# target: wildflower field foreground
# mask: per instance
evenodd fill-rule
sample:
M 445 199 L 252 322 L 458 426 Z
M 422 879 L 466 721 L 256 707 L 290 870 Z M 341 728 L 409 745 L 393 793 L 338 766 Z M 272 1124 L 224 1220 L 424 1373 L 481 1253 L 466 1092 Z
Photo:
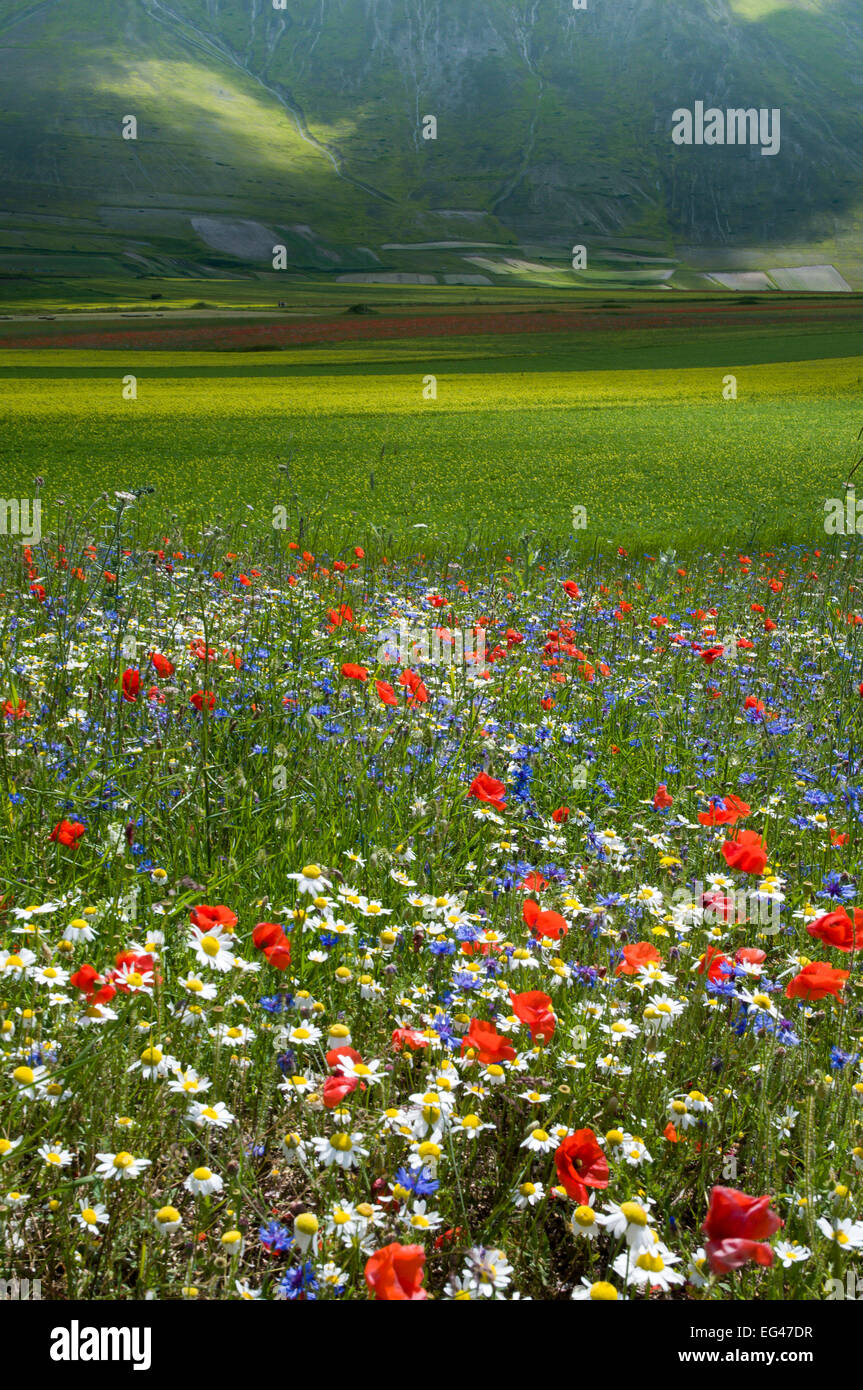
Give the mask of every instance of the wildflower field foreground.
M 334 554 L 271 531 L 236 544 L 214 524 L 195 545 L 139 533 L 134 499 L 121 493 L 107 521 L 93 514 L 31 548 L 7 542 L 2 559 L 2 911 L 0 915 L 0 1273 L 40 1279 L 43 1297 L 97 1299 L 823 1299 L 861 1268 L 863 1136 L 863 906 L 858 906 L 863 609 L 856 544 L 680 557 L 610 552 L 384 555 L 365 534 Z

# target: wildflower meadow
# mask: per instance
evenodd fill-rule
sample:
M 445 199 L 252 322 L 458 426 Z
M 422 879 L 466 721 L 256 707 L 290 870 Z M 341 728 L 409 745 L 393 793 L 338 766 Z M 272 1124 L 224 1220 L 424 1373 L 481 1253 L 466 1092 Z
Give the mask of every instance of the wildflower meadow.
M 822 536 L 821 548 L 709 549 L 685 556 L 582 544 L 421 550 L 406 537 L 386 554 L 373 527 L 311 545 L 300 526 L 145 525 L 138 495 L 118 492 L 28 544 L 7 544 L 2 556 L 2 890 L 0 936 L 0 1266 L 53 1299 L 285 1301 L 789 1301 L 851 1298 L 863 1273 L 863 907 L 858 886 L 863 754 L 863 622 L 856 537 Z

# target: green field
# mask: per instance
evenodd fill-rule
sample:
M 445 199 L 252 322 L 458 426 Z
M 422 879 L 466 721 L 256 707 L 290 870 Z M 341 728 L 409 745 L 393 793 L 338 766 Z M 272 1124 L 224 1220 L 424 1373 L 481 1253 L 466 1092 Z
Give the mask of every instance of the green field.
M 142 506 L 155 520 L 166 508 L 195 523 L 211 508 L 234 521 L 248 509 L 259 527 L 278 504 L 337 538 L 374 524 L 387 542 L 473 539 L 506 545 L 528 530 L 554 542 L 572 538 L 572 507 L 586 506 L 589 526 L 577 535 L 580 544 L 815 543 L 822 527 L 824 499 L 838 495 L 854 462 L 863 382 L 861 335 L 846 300 L 835 325 L 801 317 L 795 325 L 666 329 L 408 338 L 250 352 L 0 349 L 0 393 L 5 497 L 31 495 L 36 474 L 44 478 L 43 530 L 56 525 L 58 498 L 73 509 L 112 489 L 154 488 Z M 737 400 L 723 399 L 723 384 L 731 373 L 737 378 Z M 123 380 L 135 375 L 137 399 L 123 399 Z M 423 397 L 428 376 L 436 377 L 436 399 Z

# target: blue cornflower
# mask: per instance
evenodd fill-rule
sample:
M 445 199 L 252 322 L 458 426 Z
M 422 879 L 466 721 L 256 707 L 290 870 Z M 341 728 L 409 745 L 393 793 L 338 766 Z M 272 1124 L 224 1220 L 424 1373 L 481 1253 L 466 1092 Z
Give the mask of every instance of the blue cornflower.
M 286 1226 L 274 1220 L 260 1227 L 259 1235 L 263 1248 L 272 1254 L 283 1254 L 289 1251 L 293 1243 L 293 1235 Z
M 293 1000 L 293 996 L 285 991 L 280 991 L 272 996 L 262 996 L 259 1001 L 260 1007 L 270 1014 L 279 1014 L 284 1012 L 292 1006 Z
M 316 1292 L 319 1287 L 314 1266 L 310 1260 L 287 1271 L 277 1286 L 277 1293 L 281 1298 L 291 1301 L 299 1299 L 310 1301 L 316 1301 Z
M 835 1046 L 831 1048 L 830 1057 L 831 1070 L 841 1070 L 849 1063 L 853 1065 L 859 1060 L 860 1054 L 846 1052 Z
M 402 1167 L 397 1170 L 394 1182 L 417 1196 L 423 1197 L 432 1195 L 437 1191 L 440 1185 L 439 1181 L 433 1178 L 429 1169 L 423 1168 L 411 1170 Z

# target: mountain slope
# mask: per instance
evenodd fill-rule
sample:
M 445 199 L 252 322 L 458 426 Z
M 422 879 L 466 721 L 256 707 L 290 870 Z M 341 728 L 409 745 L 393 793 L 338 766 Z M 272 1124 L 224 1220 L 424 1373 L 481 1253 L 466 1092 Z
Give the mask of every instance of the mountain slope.
M 680 247 L 782 246 L 822 243 L 857 228 L 863 196 L 863 12 L 857 0 L 592 0 L 582 12 L 563 0 L 335 0 L 288 0 L 284 12 L 260 0 L 0 0 L 0 185 L 3 189 L 0 258 L 5 269 L 101 263 L 208 273 L 269 271 L 273 243 L 285 244 L 290 266 L 311 273 L 373 272 L 408 263 L 383 248 L 414 243 L 488 243 L 514 251 L 629 242 L 659 251 Z M 757 148 L 679 147 L 671 143 L 671 112 L 700 100 L 721 107 L 781 108 L 781 149 L 768 159 Z M 453 248 L 437 247 L 450 267 L 471 270 Z M 122 139 L 122 117 L 137 117 L 138 139 Z M 422 139 L 423 117 L 437 118 L 437 139 Z

